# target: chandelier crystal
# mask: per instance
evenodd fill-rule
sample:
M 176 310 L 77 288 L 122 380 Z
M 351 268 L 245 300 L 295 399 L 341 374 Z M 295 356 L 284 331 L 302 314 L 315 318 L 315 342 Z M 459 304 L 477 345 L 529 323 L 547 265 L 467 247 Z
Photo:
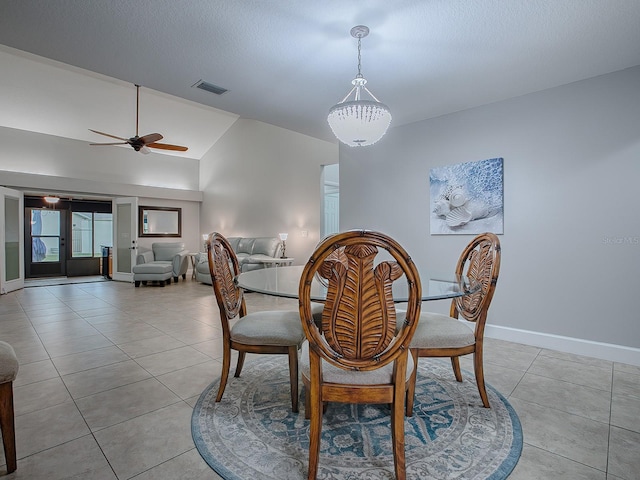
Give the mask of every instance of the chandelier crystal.
M 358 72 L 352 83 L 353 87 L 344 99 L 329 110 L 328 122 L 335 136 L 342 142 L 350 146 L 366 146 L 374 144 L 386 133 L 391 121 L 391 114 L 389 108 L 378 100 L 366 87 L 367 80 L 363 76 L 361 72 L 361 39 L 369 34 L 369 28 L 362 25 L 352 27 L 350 32 L 353 37 L 358 39 Z M 366 100 L 362 98 L 363 92 L 369 95 L 372 100 Z M 353 95 L 353 100 L 348 99 Z

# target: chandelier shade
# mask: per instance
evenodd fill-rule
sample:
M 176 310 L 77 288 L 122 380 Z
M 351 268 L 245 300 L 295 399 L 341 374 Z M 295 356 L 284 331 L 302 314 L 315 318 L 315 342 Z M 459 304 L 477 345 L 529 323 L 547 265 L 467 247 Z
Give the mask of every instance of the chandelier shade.
M 384 136 L 390 124 L 392 118 L 389 108 L 378 100 L 366 87 L 367 80 L 363 76 L 361 72 L 361 39 L 369 34 L 368 27 L 360 25 L 351 28 L 351 35 L 358 40 L 358 73 L 352 81 L 353 88 L 342 101 L 330 108 L 327 120 L 335 136 L 343 143 L 350 146 L 366 146 L 374 144 Z M 362 99 L 363 91 L 371 97 L 371 101 Z M 348 99 L 353 95 L 353 100 Z
M 350 146 L 367 146 L 375 143 L 383 137 L 391 123 L 391 114 L 387 106 L 380 102 L 361 100 L 340 103 L 332 107 L 329 112 L 328 119 L 329 124 L 335 136 L 342 142 Z

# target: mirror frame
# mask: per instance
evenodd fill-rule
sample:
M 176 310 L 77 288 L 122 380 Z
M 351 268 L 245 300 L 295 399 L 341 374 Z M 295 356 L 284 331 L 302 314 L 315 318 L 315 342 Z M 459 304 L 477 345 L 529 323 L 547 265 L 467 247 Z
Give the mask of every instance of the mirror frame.
M 181 213 L 181 208 L 146 206 L 139 206 L 138 213 L 138 237 L 181 237 L 182 224 Z M 144 233 L 144 219 L 145 213 L 154 212 L 154 211 L 167 212 L 177 212 L 177 223 L 175 231 L 167 233 L 156 233 L 152 232 Z

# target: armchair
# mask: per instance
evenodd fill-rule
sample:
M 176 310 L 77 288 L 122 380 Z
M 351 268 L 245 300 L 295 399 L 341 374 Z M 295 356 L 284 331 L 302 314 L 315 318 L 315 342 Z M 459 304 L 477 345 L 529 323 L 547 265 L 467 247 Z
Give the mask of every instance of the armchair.
M 177 242 L 161 243 L 157 242 L 152 244 L 152 250 L 140 253 L 137 257 L 134 269 L 134 274 L 136 271 L 136 267 L 142 264 L 171 265 L 171 274 L 176 284 L 180 276 L 186 280 L 186 275 L 189 265 L 189 252 L 185 248 L 185 244 L 181 242 Z

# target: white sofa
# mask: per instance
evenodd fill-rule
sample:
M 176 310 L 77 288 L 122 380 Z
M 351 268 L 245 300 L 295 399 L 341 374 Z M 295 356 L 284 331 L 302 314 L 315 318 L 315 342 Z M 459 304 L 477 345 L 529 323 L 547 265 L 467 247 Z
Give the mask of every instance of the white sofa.
M 278 258 L 281 254 L 282 243 L 277 237 L 231 237 L 227 238 L 238 259 L 239 265 L 242 272 L 264 267 L 264 261 Z M 212 282 L 209 270 L 207 253 L 198 253 L 195 259 L 196 279 L 200 282 L 211 285 Z

